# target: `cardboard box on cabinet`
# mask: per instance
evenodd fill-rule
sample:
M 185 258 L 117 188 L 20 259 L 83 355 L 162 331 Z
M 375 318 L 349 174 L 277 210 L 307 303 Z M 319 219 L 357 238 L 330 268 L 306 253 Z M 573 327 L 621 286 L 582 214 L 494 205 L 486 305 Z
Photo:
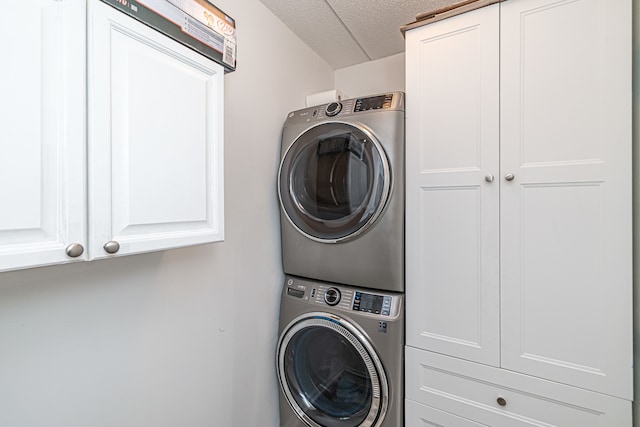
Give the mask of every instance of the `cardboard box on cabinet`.
M 235 20 L 206 0 L 101 0 L 151 27 L 222 65 L 227 73 L 236 70 L 236 50 L 237 46 Z

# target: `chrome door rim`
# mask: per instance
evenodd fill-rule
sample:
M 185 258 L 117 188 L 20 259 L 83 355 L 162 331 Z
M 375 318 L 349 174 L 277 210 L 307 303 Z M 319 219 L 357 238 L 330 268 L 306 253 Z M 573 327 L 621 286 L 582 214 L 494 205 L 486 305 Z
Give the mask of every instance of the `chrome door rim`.
M 336 243 L 346 241 L 354 238 L 367 231 L 378 218 L 386 206 L 390 197 L 391 189 L 391 170 L 386 153 L 382 146 L 367 127 L 361 124 L 349 123 L 342 121 L 332 121 L 317 124 L 306 129 L 298 135 L 288 147 L 282 156 L 277 175 L 278 183 L 278 194 L 280 206 L 285 216 L 291 225 L 299 232 L 306 237 L 312 240 L 323 243 Z M 328 124 L 335 124 L 344 125 L 356 128 L 362 132 L 369 138 L 379 154 L 382 161 L 383 169 L 383 192 L 381 196 L 380 204 L 376 208 L 372 216 L 359 228 L 353 232 L 345 236 L 338 238 L 323 238 L 312 235 L 301 229 L 293 220 L 287 211 L 283 202 L 283 197 L 280 183 L 282 178 L 282 174 L 284 162 L 292 148 L 296 145 L 302 135 L 319 126 L 327 125 Z
M 372 404 L 365 420 L 358 427 L 379 427 L 386 415 L 388 408 L 388 401 L 389 393 L 388 382 L 380 359 L 370 343 L 363 333 L 350 322 L 336 315 L 320 312 L 311 312 L 299 316 L 289 323 L 280 336 L 277 348 L 277 373 L 281 388 L 290 406 L 301 420 L 311 427 L 323 427 L 310 418 L 297 403 L 290 388 L 285 376 L 285 350 L 293 337 L 301 330 L 311 327 L 324 327 L 339 333 L 351 343 L 361 356 L 366 366 L 372 382 Z

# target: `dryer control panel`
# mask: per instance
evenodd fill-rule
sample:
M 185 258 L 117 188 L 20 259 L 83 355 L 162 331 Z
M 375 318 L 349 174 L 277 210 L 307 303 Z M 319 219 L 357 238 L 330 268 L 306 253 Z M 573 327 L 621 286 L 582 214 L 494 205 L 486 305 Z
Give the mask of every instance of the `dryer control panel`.
M 358 112 L 384 108 L 385 109 L 391 108 L 393 99 L 393 93 L 388 94 L 370 97 L 364 98 L 357 98 L 355 103 L 354 112 Z
M 404 111 L 404 92 L 391 92 L 388 93 L 364 97 L 354 98 L 311 107 L 295 111 L 289 113 L 285 122 L 285 126 L 292 124 L 344 118 L 358 114 L 371 112 L 377 110 L 389 110 Z

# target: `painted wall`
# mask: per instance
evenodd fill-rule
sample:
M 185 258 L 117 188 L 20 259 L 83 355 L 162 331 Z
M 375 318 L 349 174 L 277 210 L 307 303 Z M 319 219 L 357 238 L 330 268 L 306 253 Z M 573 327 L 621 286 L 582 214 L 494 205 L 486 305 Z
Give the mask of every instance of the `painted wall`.
M 275 182 L 282 122 L 289 111 L 304 107 L 305 95 L 333 87 L 334 71 L 295 36 L 257 0 L 215 0 L 216 5 L 238 21 L 238 71 L 225 76 L 225 147 L 226 239 L 223 243 L 87 263 L 48 267 L 0 274 L 0 427 L 142 427 L 213 427 L 278 426 L 277 391 L 274 363 L 279 297 L 282 280 Z
M 640 4 L 634 0 L 633 7 L 633 123 L 633 158 L 634 168 L 633 172 L 634 212 L 634 356 L 635 378 L 634 386 L 635 390 L 634 411 L 634 426 L 640 426 Z
M 403 52 L 399 54 L 357 65 L 336 70 L 335 75 L 335 87 L 345 93 L 350 97 L 354 97 L 370 95 L 390 91 L 405 91 L 405 56 Z

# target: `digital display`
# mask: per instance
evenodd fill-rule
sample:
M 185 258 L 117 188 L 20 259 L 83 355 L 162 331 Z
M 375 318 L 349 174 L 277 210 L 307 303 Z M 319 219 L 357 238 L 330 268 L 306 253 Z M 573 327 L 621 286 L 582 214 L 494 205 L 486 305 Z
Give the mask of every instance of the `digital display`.
M 361 310 L 367 312 L 374 312 L 379 313 L 382 307 L 383 301 L 383 297 L 375 295 L 367 294 L 363 294 L 361 298 L 360 307 Z
M 386 315 L 390 315 L 391 303 L 391 297 L 364 293 L 360 292 L 356 292 L 354 297 L 353 310 L 369 313 Z
M 354 112 L 366 111 L 375 109 L 390 108 L 393 95 L 390 94 L 372 97 L 364 98 L 358 98 L 354 108 Z

